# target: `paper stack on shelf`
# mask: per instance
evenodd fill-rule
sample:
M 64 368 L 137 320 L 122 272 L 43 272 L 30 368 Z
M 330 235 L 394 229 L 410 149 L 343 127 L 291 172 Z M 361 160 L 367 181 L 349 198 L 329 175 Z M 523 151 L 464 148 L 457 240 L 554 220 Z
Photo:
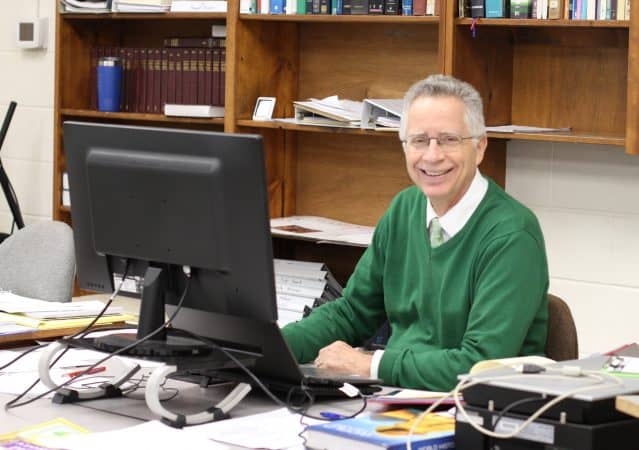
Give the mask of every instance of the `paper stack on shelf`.
M 160 13 L 169 11 L 171 4 L 171 0 L 113 0 L 112 5 L 112 12 L 131 13 Z
M 288 216 L 290 217 L 275 218 L 270 221 L 272 235 L 297 239 L 314 241 L 318 243 L 326 243 L 366 247 L 370 245 L 375 227 L 352 224 L 322 217 L 312 216 Z
M 213 118 L 214 117 L 224 117 L 224 106 L 189 104 L 167 104 L 164 105 L 164 113 L 166 116 L 187 117 Z
M 292 322 L 300 320 L 314 308 L 328 301 L 332 301 L 341 296 L 342 288 L 326 265 L 320 262 L 299 261 L 275 258 L 274 263 L 275 280 L 278 312 L 278 323 L 280 327 Z
M 394 131 L 399 130 L 401 113 L 403 105 L 403 99 L 370 99 L 366 98 L 363 102 L 361 121 L 361 128 L 368 129 L 374 129 L 382 131 Z
M 227 12 L 227 0 L 173 0 L 171 7 L 171 12 Z
M 359 127 L 361 119 L 363 103 L 358 101 L 344 99 L 340 100 L 337 96 L 331 96 L 323 99 L 310 99 L 306 101 L 294 101 L 295 121 L 298 124 L 327 126 L 346 127 Z
M 89 13 L 96 14 L 107 13 L 111 11 L 111 0 L 60 0 L 60 9 L 61 13 Z

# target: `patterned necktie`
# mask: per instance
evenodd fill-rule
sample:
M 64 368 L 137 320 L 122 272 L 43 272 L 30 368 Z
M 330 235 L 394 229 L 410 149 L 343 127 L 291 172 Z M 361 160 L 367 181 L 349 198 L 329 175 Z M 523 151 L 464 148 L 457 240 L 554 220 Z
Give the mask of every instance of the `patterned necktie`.
M 441 245 L 444 241 L 444 237 L 443 230 L 439 222 L 438 218 L 432 218 L 430 225 L 430 243 L 432 248 L 435 248 Z

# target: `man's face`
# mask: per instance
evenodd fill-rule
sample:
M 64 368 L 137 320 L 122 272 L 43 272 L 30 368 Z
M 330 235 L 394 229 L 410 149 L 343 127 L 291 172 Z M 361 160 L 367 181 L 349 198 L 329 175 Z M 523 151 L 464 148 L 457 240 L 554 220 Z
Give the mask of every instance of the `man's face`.
M 436 140 L 414 139 L 415 136 L 442 137 L 446 135 L 463 138 L 470 136 L 464 120 L 465 107 L 461 100 L 454 97 L 426 97 L 415 100 L 407 112 L 407 142 L 404 146 L 408 175 L 430 200 L 437 214 L 441 216 L 459 201 L 470 185 L 474 177 L 477 167 L 482 160 L 487 143 L 485 137 L 481 137 L 476 145 L 474 139 L 464 139 L 457 146 L 456 143 L 439 145 Z M 422 145 L 412 146 L 411 141 Z

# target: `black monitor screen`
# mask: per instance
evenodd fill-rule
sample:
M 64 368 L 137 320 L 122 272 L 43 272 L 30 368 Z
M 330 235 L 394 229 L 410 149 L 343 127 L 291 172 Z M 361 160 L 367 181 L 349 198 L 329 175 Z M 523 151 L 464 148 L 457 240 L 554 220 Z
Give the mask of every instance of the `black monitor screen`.
M 128 262 L 130 275 L 147 276 L 151 267 L 161 269 L 167 278 L 160 288 L 160 296 L 165 303 L 174 304 L 186 285 L 182 266 L 191 267 L 190 287 L 184 301 L 185 317 L 199 311 L 211 313 L 216 317 L 230 317 L 273 323 L 277 318 L 272 261 L 272 247 L 269 226 L 268 201 L 261 136 L 201 131 L 74 122 L 64 122 L 64 143 L 70 187 L 72 216 L 80 288 L 108 292 L 114 289 L 114 274 L 121 274 Z

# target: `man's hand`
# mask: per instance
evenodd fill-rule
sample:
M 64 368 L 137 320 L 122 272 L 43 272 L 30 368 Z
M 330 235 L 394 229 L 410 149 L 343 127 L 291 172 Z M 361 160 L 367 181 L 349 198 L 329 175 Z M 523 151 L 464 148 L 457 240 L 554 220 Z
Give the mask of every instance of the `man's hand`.
M 314 362 L 316 367 L 325 368 L 350 374 L 356 374 L 365 377 L 369 377 L 372 358 L 372 354 L 365 353 L 354 348 L 342 341 L 336 341 L 320 350 L 317 357 Z

